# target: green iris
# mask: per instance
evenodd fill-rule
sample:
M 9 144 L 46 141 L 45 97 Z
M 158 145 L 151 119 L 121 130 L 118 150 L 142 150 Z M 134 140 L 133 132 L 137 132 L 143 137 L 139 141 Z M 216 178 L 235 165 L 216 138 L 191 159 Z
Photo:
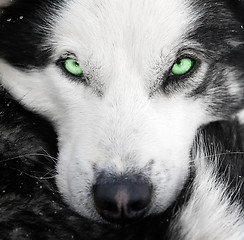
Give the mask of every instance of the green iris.
M 82 76 L 83 72 L 79 64 L 76 59 L 69 58 L 64 61 L 64 67 L 66 71 L 70 74 L 78 77 Z
M 182 59 L 174 64 L 171 70 L 171 75 L 180 76 L 178 75 L 183 75 L 187 73 L 193 68 L 195 61 L 193 59 L 189 58 L 182 58 Z

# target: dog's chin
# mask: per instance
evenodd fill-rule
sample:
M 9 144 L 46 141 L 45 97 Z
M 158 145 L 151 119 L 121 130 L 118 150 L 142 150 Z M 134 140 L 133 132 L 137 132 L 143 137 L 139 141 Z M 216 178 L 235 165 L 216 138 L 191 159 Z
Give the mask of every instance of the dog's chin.
M 145 222 L 147 218 L 142 219 L 138 220 L 135 222 L 127 223 L 125 224 L 121 222 L 122 223 L 113 223 L 107 222 L 102 225 L 106 225 L 107 228 L 110 228 L 114 230 L 124 230 L 133 229 L 138 227 L 144 223 L 142 222 Z

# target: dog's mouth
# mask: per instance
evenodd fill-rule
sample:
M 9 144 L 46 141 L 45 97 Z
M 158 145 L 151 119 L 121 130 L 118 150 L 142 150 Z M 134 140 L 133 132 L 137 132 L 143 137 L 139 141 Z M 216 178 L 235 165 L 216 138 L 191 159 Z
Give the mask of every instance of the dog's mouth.
M 151 216 L 146 216 L 148 217 L 137 218 L 139 219 L 130 221 L 121 219 L 122 220 L 115 223 L 107 222 L 107 224 L 104 224 L 109 228 L 110 228 L 114 230 L 121 231 L 126 231 L 132 229 L 140 228 L 145 222 L 150 221 L 150 219 L 153 217 Z

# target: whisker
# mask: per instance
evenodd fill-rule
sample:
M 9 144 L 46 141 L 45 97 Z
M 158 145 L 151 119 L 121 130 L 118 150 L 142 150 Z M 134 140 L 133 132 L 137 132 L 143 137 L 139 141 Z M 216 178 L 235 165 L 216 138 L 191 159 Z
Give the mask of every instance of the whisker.
M 56 174 L 56 170 L 53 169 L 51 170 L 46 173 L 41 177 L 39 178 L 42 180 L 52 179 L 55 178 Z M 47 176 L 50 175 L 52 176 Z
M 34 175 L 32 175 L 23 171 L 19 169 L 15 168 L 16 172 L 17 171 L 21 174 L 23 174 L 31 178 L 33 178 L 39 180 L 40 180 L 40 177 L 38 177 Z
M 53 163 L 56 163 L 57 159 L 58 158 L 53 157 L 48 154 L 35 153 L 32 153 L 28 154 L 20 155 L 13 157 L 0 160 L 0 163 L 5 162 L 12 161 L 10 160 L 15 160 L 19 158 L 34 157 L 36 156 L 37 157 L 39 156 L 44 157 L 48 159 L 53 161 Z
M 15 168 L 16 172 L 17 171 L 21 174 L 23 174 L 29 177 L 38 181 L 37 185 L 38 184 L 40 184 L 40 188 L 42 188 L 42 186 L 47 186 L 50 191 L 51 188 L 52 192 L 59 193 L 58 189 L 57 191 L 54 185 L 50 184 L 49 185 L 46 181 L 42 181 L 45 180 L 54 179 L 55 177 L 55 175 L 48 177 L 38 177 L 34 175 L 30 174 L 19 169 Z
M 208 159 L 210 158 L 217 157 L 232 155 L 238 155 L 236 154 L 240 155 L 244 155 L 244 152 L 228 152 L 224 153 L 221 153 L 209 155 L 203 156 Z
M 53 159 L 57 161 L 57 158 L 54 157 L 49 154 L 48 151 L 46 151 L 42 146 L 41 149 L 44 150 L 42 151 L 46 153 L 46 155 Z

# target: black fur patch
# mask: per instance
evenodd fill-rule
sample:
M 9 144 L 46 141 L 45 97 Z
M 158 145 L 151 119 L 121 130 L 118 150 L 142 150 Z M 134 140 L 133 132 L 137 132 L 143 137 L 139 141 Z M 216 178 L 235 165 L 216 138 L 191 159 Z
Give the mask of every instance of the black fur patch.
M 118 229 L 92 222 L 79 216 L 68 207 L 62 200 L 55 183 L 55 171 L 57 147 L 56 144 L 56 135 L 53 130 L 51 125 L 44 119 L 27 111 L 11 98 L 11 96 L 1 87 L 0 92 L 0 193 L 0 239 L 11 240 L 23 240 L 27 239 L 40 240 L 46 239 L 55 240 L 73 240 L 71 239 L 84 240 L 133 240 L 138 239 L 142 240 L 161 239 L 166 239 L 166 234 L 172 215 L 184 200 L 182 197 L 177 201 L 177 207 L 174 205 L 165 213 L 161 216 L 152 216 L 140 222 L 125 229 Z
M 149 217 L 140 222 L 125 229 L 116 229 L 94 223 L 79 216 L 63 203 L 56 187 L 55 182 L 53 177 L 55 173 L 55 159 L 57 150 L 56 145 L 56 136 L 51 127 L 45 120 L 27 111 L 21 107 L 2 89 L 0 93 L 0 110 L 1 114 L 0 121 L 0 127 L 1 131 L 0 140 L 0 191 L 1 195 L 0 202 L 0 239 L 18 240 L 31 239 L 36 240 L 40 239 L 65 240 L 74 239 L 93 240 L 112 240 L 116 239 L 121 240 L 132 240 L 136 239 L 145 240 L 150 240 L 159 239 L 164 240 L 168 239 L 168 228 L 171 221 L 176 216 L 178 211 L 191 195 L 191 181 L 194 181 L 194 175 L 190 180 L 175 203 L 162 215 Z M 237 190 L 236 185 L 240 186 L 243 176 L 243 135 L 241 131 L 243 127 L 234 122 L 218 122 L 209 125 L 201 131 L 204 136 L 205 140 L 209 145 L 208 151 L 210 155 L 221 153 L 220 158 L 220 177 L 231 183 L 232 190 Z M 242 187 L 240 193 L 232 196 L 244 197 Z M 213 146 L 218 146 L 219 153 Z M 174 236 L 177 236 L 177 232 L 174 232 Z
M 204 136 L 206 144 L 205 152 L 209 154 L 206 155 L 212 156 L 210 155 L 216 156 L 216 158 L 208 157 L 205 159 L 210 162 L 214 159 L 216 160 L 215 165 L 219 167 L 217 168 L 219 175 L 220 180 L 222 178 L 228 187 L 230 192 L 236 193 L 232 195 L 234 201 L 238 199 L 242 202 L 244 207 L 244 126 L 240 124 L 236 119 L 232 121 L 227 121 L 215 122 L 202 129 L 200 134 Z
M 2 87 L 0 93 L 0 217 L 0 239 L 15 240 L 33 239 L 67 240 L 72 239 L 93 240 L 133 240 L 138 239 L 143 240 L 168 239 L 167 233 L 170 222 L 177 214 L 178 209 L 184 204 L 191 195 L 191 183 L 194 179 L 193 175 L 188 184 L 174 204 L 163 214 L 159 216 L 152 216 L 126 229 L 112 229 L 106 226 L 91 222 L 79 216 L 64 204 L 55 184 L 54 180 L 57 150 L 55 133 L 50 125 L 46 120 L 27 111 L 11 98 Z M 6 8 L 0 16 L 0 57 L 5 59 L 11 64 L 24 70 L 36 67 L 43 67 L 49 63 L 52 52 L 52 46 L 47 45 L 50 32 L 43 31 L 40 26 L 45 27 L 47 23 L 53 25 L 51 14 L 58 14 L 65 4 L 65 0 L 17 0 L 13 6 Z M 206 80 L 216 78 L 211 78 L 215 72 L 220 72 L 220 77 L 223 70 L 219 71 L 218 65 L 229 64 L 243 72 L 244 48 L 242 44 L 237 48 L 230 48 L 225 40 L 233 40 L 244 41 L 244 31 L 241 27 L 243 22 L 243 1 L 232 0 L 224 1 L 215 1 L 211 0 L 206 2 L 209 11 L 206 15 L 196 32 L 192 33 L 189 37 L 201 43 L 206 52 L 207 58 L 213 62 L 213 69 L 209 73 Z M 235 198 L 244 198 L 243 186 L 244 164 L 243 127 L 234 121 L 229 122 L 217 122 L 205 127 L 203 135 L 209 145 L 209 154 L 216 154 L 220 153 L 218 165 L 220 162 L 219 177 L 230 183 L 230 190 L 236 193 Z M 225 108 L 227 116 L 237 105 L 230 104 L 237 101 L 224 96 L 223 105 L 218 102 L 223 96 L 214 96 L 216 109 L 212 105 L 212 109 L 219 115 Z M 194 91 L 194 96 L 200 95 L 208 97 L 209 90 L 206 83 Z M 196 1 L 195 5 L 198 10 L 203 8 L 203 1 Z M 223 88 L 221 81 L 213 83 L 213 87 Z M 233 14 L 227 14 L 228 6 L 233 10 Z M 215 152 L 217 148 L 211 148 L 212 144 L 218 147 L 219 152 Z M 181 236 L 176 231 L 174 236 Z M 44 50 L 39 47 L 45 45 Z
M 243 63 L 244 55 L 244 16 L 243 18 L 244 6 L 239 0 L 219 1 L 212 0 L 204 2 L 202 1 L 198 1 L 194 2 L 194 9 L 203 15 L 194 25 L 198 27 L 194 31 L 190 32 L 188 38 L 201 44 L 203 51 L 203 61 L 207 62 L 209 69 L 202 82 L 197 88 L 193 90 L 189 97 L 192 97 L 206 99 L 206 103 L 209 104 L 209 112 L 214 116 L 220 119 L 228 119 L 228 117 L 242 108 L 244 104 L 244 98 L 239 96 L 234 96 L 229 93 L 227 84 L 229 79 L 225 72 L 228 71 L 233 72 L 233 75 L 236 76 L 234 84 L 238 83 L 241 89 L 243 87 L 244 67 Z
M 29 69 L 35 67 L 43 67 L 49 63 L 52 52 L 52 46 L 46 44 L 52 44 L 46 39 L 50 38 L 51 31 L 45 29 L 51 29 L 57 18 L 58 14 L 65 5 L 65 0 L 17 0 L 15 4 L 6 8 L 1 10 L 0 19 L 0 31 L 1 35 L 0 40 L 0 57 L 3 58 L 13 65 L 23 69 Z M 57 17 L 52 18 L 52 15 Z

